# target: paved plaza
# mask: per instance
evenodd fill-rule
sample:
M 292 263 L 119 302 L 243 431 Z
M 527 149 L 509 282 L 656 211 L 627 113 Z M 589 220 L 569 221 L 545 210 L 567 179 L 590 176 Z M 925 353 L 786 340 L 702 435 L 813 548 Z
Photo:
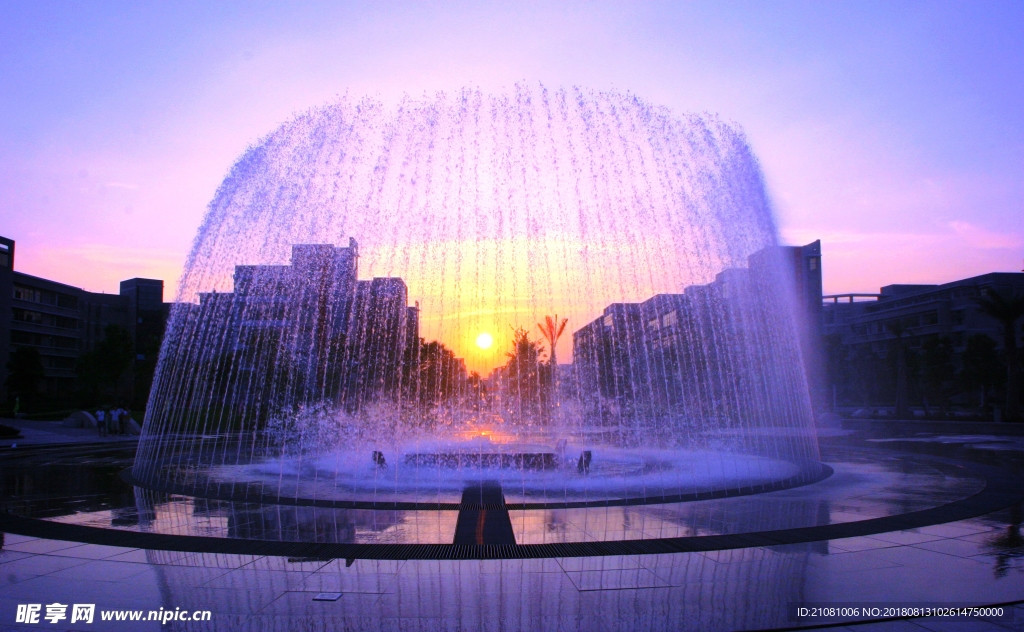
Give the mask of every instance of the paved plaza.
M 971 619 L 854 617 L 869 622 L 843 621 L 854 630 L 1024 630 L 1024 545 L 1020 502 L 971 518 L 856 536 L 751 546 L 734 543 L 723 549 L 671 553 L 518 559 L 361 559 L 316 555 L 336 542 L 453 542 L 457 512 L 393 512 L 385 524 L 369 525 L 365 514 L 320 512 L 313 519 L 318 536 L 303 532 L 303 508 L 277 507 L 270 522 L 267 509 L 211 507 L 173 495 L 154 500 L 114 475 L 132 461 L 132 446 L 114 439 L 106 447 L 79 433 L 26 427 L 30 431 L 81 439 L 79 444 L 4 449 L 4 502 L 11 513 L 48 521 L 51 537 L 37 537 L 21 526 L 4 535 L 0 564 L 0 627 L 22 630 L 32 626 L 16 622 L 19 605 L 68 604 L 68 618 L 52 623 L 41 619 L 36 628 L 59 630 L 378 630 L 739 630 L 788 629 L 826 625 L 831 621 L 795 616 L 795 607 L 840 606 L 1003 605 L 1003 616 Z M 829 479 L 807 486 L 745 497 L 645 507 L 539 513 L 509 511 L 515 542 L 573 542 L 675 537 L 689 542 L 729 533 L 754 543 L 752 533 L 815 533 L 813 529 L 844 528 L 947 508 L 984 493 L 986 481 L 943 463 L 958 461 L 1022 472 L 1024 438 L 1014 434 L 914 431 L 883 439 L 862 425 L 821 438 L 836 472 Z M 179 550 L 202 542 L 250 542 L 262 552 L 239 553 Z M 209 612 L 209 621 L 147 621 L 150 612 Z M 94 622 L 70 624 L 70 605 L 96 604 Z M 319 538 L 305 554 L 275 554 L 275 547 Z M 52 537 L 63 529 L 72 534 L 104 534 L 104 544 Z M 100 621 L 101 613 L 138 612 L 142 621 Z M 331 532 L 324 517 L 356 524 L 355 530 Z M 169 538 L 153 549 L 134 545 L 146 537 Z

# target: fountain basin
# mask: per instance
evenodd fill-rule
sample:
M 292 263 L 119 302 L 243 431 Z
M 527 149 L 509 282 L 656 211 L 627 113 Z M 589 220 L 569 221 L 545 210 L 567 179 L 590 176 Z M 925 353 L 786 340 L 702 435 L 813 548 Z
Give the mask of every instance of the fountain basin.
M 433 453 L 417 453 L 404 455 L 404 463 L 408 466 L 432 466 L 455 469 L 469 468 L 480 469 L 543 470 L 555 470 L 559 465 L 559 457 L 554 452 L 437 452 Z

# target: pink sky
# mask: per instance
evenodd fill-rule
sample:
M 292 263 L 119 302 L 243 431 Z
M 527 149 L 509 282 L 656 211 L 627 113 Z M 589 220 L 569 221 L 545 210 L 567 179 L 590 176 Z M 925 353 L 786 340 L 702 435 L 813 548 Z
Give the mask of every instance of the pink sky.
M 871 292 L 888 283 L 938 283 L 992 271 L 1020 271 L 1024 260 L 1024 68 L 1024 6 L 1019 3 L 624 3 L 578 4 L 517 3 L 349 6 L 313 3 L 270 5 L 95 5 L 7 2 L 0 5 L 0 233 L 18 241 L 16 269 L 96 291 L 117 292 L 117 281 L 134 276 L 163 278 L 172 297 L 191 241 L 218 184 L 242 150 L 291 116 L 343 93 L 384 99 L 470 85 L 496 90 L 520 80 L 628 91 L 679 112 L 714 112 L 743 126 L 763 168 L 783 241 L 796 244 L 822 239 L 826 293 Z

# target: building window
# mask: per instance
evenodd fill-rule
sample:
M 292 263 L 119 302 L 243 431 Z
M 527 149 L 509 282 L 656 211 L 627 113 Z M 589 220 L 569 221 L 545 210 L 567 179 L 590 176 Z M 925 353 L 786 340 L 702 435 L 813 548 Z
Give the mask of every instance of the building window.
M 18 345 L 27 345 L 68 349 L 78 349 L 78 339 L 62 336 L 57 336 L 14 330 L 11 333 L 11 343 Z
M 43 314 L 33 311 L 16 308 L 13 308 L 13 317 L 15 321 L 25 322 L 39 324 L 43 324 Z
M 605 316 L 603 322 L 604 326 L 609 327 L 611 327 L 613 323 L 613 316 L 609 314 Z
M 14 286 L 13 293 L 13 298 L 19 300 L 37 303 L 42 303 L 42 293 L 38 290 L 20 286 Z
M 818 257 L 812 257 L 808 259 L 808 269 L 812 271 L 816 270 L 818 267 Z
M 19 322 L 23 322 L 52 327 L 71 329 L 77 329 L 80 322 L 76 319 L 51 314 L 47 314 L 15 307 L 12 311 L 13 320 Z
M 662 324 L 666 327 L 668 327 L 676 325 L 678 321 L 677 314 L 675 309 L 664 316 L 662 320 Z
M 55 369 L 76 369 L 76 358 L 72 357 L 56 356 L 43 356 L 43 363 L 45 367 Z

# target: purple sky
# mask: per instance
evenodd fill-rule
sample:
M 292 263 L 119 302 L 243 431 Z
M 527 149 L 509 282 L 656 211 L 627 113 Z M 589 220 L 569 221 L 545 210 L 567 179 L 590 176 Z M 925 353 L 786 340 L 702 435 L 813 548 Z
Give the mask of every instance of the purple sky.
M 887 283 L 943 282 L 988 271 L 1020 271 L 1024 250 L 1024 2 L 597 3 L 409 3 L 149 3 L 0 2 L 0 234 L 18 240 L 17 269 L 97 291 L 117 292 L 117 281 L 134 276 L 165 278 L 170 297 L 206 206 L 229 167 L 245 148 L 292 115 L 343 93 L 385 100 L 471 85 L 498 90 L 520 81 L 627 91 L 676 111 L 712 111 L 743 126 L 762 165 L 785 243 L 823 240 L 826 293 L 873 291 Z

